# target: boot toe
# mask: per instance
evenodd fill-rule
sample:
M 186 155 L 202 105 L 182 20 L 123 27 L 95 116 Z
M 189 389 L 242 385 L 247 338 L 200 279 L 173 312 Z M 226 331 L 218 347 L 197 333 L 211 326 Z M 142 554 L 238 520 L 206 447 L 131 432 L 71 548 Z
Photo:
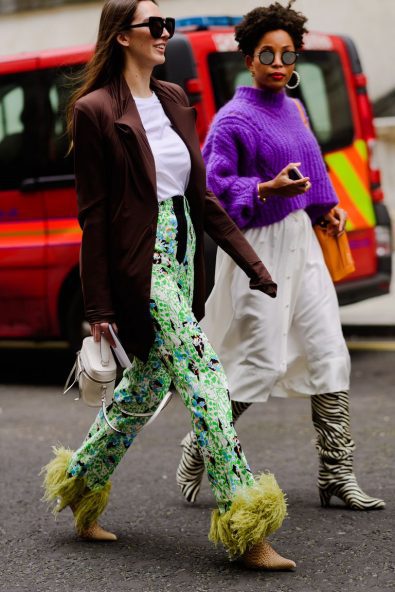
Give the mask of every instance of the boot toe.
M 85 540 L 109 541 L 116 541 L 117 537 L 115 534 L 105 530 L 98 523 L 94 523 L 94 524 L 79 534 Z
M 283 557 L 276 552 L 266 540 L 265 540 L 255 545 L 242 556 L 242 561 L 245 567 L 252 569 L 279 570 L 291 570 L 296 567 L 296 563 L 292 560 Z
M 366 495 L 362 496 L 356 498 L 349 502 L 349 507 L 354 510 L 361 511 L 365 511 L 380 510 L 384 509 L 386 505 L 384 500 L 379 499 L 370 497 Z

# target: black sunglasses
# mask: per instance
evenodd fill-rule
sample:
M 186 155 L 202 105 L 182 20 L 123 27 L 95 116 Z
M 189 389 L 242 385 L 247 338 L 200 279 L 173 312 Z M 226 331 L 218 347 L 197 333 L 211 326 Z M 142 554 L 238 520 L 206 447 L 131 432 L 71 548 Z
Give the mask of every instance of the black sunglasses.
M 175 30 L 175 19 L 170 17 L 168 18 L 164 18 L 157 16 L 152 16 L 148 18 L 148 22 L 141 23 L 132 25 L 125 25 L 122 30 L 144 27 L 148 27 L 151 35 L 154 39 L 159 39 L 162 35 L 165 28 L 169 34 L 169 38 L 173 37 Z
M 258 53 L 257 55 L 261 64 L 264 65 L 272 65 L 275 59 L 275 54 L 272 50 L 266 49 Z M 281 60 L 284 65 L 293 65 L 297 60 L 299 54 L 293 51 L 284 51 L 281 55 Z

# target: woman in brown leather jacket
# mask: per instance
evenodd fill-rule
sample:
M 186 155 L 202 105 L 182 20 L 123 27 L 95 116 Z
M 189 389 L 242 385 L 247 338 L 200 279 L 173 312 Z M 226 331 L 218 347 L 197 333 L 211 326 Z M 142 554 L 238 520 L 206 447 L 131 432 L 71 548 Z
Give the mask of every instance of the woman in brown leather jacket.
M 173 382 L 188 409 L 218 507 L 213 513 L 210 534 L 211 541 L 221 541 L 232 557 L 242 556 L 245 564 L 252 567 L 291 569 L 296 564 L 277 555 L 264 538 L 280 527 L 286 511 L 284 497 L 272 474 L 253 478 L 234 429 L 226 379 L 221 364 L 198 323 L 204 312 L 203 229 L 241 266 L 250 280 L 250 287 L 275 297 L 276 287 L 265 267 L 213 195 L 206 191 L 204 166 L 195 129 L 195 114 L 180 87 L 151 78 L 153 66 L 164 62 L 166 44 L 174 32 L 174 19 L 164 19 L 152 0 L 108 0 L 103 7 L 95 52 L 86 70 L 83 83 L 71 101 L 76 180 L 80 223 L 83 231 L 81 254 L 81 274 L 87 320 L 97 341 L 102 335 L 110 341 L 109 326 L 116 323 L 122 340 L 136 358 L 115 390 L 113 402 L 107 409 L 108 424 L 100 411 L 82 446 L 75 453 L 60 447 L 45 469 L 46 499 L 57 500 L 56 512 L 69 505 L 74 514 L 77 531 L 84 539 L 116 540 L 116 536 L 102 529 L 96 521 L 106 506 L 110 489 L 110 476 L 139 431 L 158 406 Z

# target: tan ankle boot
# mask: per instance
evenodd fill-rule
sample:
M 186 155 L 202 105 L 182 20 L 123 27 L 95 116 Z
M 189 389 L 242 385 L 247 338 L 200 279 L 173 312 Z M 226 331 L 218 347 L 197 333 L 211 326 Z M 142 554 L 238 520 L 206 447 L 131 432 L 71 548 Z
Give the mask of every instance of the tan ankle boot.
M 116 541 L 117 537 L 115 534 L 105 530 L 96 522 L 88 528 L 82 532 L 78 533 L 81 538 L 85 540 L 110 541 Z
M 245 567 L 252 569 L 281 570 L 291 570 L 297 566 L 294 561 L 285 558 L 279 555 L 271 546 L 265 538 L 264 540 L 257 544 L 243 554 L 241 560 Z
M 77 527 L 77 533 L 82 539 L 86 540 L 109 541 L 116 541 L 117 537 L 115 534 L 105 530 L 96 522 L 95 522 L 83 530 L 79 530 Z M 70 508 L 75 516 L 77 504 L 70 504 Z

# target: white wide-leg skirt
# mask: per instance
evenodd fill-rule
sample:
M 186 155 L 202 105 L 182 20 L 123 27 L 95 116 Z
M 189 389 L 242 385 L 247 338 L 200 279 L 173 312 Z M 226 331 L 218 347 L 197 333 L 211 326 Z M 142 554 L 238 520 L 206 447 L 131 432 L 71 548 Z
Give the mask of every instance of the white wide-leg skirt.
M 278 284 L 278 295 L 274 300 L 260 292 L 249 289 L 249 280 L 228 255 L 219 249 L 216 264 L 215 285 L 206 304 L 206 314 L 202 326 L 225 369 L 229 384 L 231 398 L 238 401 L 253 402 L 264 402 L 271 396 L 304 396 L 349 390 L 350 359 L 341 328 L 337 296 L 309 217 L 302 209 L 289 215 L 283 220 L 268 227 L 249 229 L 243 233 L 267 267 L 273 278 Z

